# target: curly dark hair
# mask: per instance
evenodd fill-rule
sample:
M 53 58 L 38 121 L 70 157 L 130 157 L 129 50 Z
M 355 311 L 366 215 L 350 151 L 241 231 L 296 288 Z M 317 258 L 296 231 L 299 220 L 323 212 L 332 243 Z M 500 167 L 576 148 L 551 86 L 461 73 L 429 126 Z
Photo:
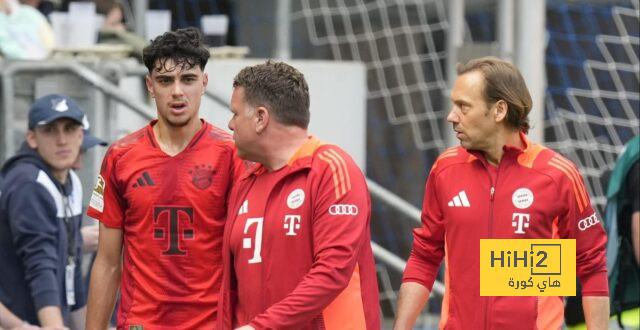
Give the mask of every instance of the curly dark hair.
M 307 130 L 310 118 L 310 102 L 308 85 L 303 74 L 293 67 L 283 62 L 269 60 L 265 63 L 246 67 L 237 74 L 233 82 L 233 87 L 243 87 L 246 101 L 253 106 L 264 106 L 271 110 L 279 122 L 283 124 L 297 126 Z
M 203 70 L 210 56 L 209 50 L 203 44 L 203 38 L 199 30 L 192 27 L 182 29 L 167 32 L 153 39 L 150 44 L 143 49 L 143 62 L 151 74 L 154 69 L 159 70 L 163 69 L 168 70 L 172 69 L 166 67 L 166 61 L 170 59 L 174 62 L 175 66 L 185 69 L 190 69 L 197 65 Z

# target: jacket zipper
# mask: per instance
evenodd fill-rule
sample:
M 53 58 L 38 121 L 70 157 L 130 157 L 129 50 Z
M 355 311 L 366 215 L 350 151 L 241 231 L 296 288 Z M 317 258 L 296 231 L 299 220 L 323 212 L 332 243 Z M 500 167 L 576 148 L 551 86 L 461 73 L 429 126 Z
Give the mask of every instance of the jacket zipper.
M 273 184 L 265 201 L 265 205 L 263 211 L 263 236 L 262 245 L 266 241 L 264 236 L 264 232 L 267 224 L 267 210 L 269 207 L 269 203 L 272 199 L 272 197 L 275 193 L 275 189 L 279 184 L 292 175 L 297 173 L 303 170 L 307 167 L 301 167 L 303 168 L 291 169 L 284 169 L 290 171 L 282 176 L 276 181 Z M 265 295 L 261 293 L 260 298 L 262 309 L 265 310 L 270 306 L 266 306 Z M 262 283 L 267 283 L 266 278 L 266 268 L 263 263 L 261 277 Z M 253 187 L 257 178 L 254 178 L 254 182 L 252 183 L 252 187 L 247 191 L 249 192 Z
M 496 172 L 495 183 L 487 166 L 493 166 L 489 164 L 485 165 L 485 169 L 489 177 L 491 186 L 490 191 L 490 206 L 489 211 L 488 238 L 492 240 L 493 219 L 493 215 L 494 203 L 496 187 L 498 179 L 500 172 L 500 167 L 502 161 L 498 164 L 498 168 Z M 491 308 L 491 297 L 485 297 L 486 303 L 484 304 L 485 310 L 485 329 L 489 329 L 490 314 Z

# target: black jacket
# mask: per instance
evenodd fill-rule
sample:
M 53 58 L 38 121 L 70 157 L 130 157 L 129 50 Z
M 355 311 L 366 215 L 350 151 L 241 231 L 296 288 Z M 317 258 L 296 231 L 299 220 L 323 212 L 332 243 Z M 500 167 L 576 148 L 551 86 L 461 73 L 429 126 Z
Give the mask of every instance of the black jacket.
M 82 215 L 82 187 L 76 174 L 71 169 L 67 182 L 63 185 L 56 180 L 38 154 L 25 143 L 17 154 L 6 162 L 0 171 L 0 301 L 19 317 L 33 324 L 39 324 L 36 311 L 43 307 L 52 305 L 60 307 L 66 324 L 68 324 L 70 311 L 83 307 L 86 303 L 86 296 L 81 276 L 81 269 L 80 265 L 82 240 L 80 230 Z M 71 259 L 75 262 L 73 287 L 76 303 L 72 306 L 68 305 L 65 284 L 65 270 Z

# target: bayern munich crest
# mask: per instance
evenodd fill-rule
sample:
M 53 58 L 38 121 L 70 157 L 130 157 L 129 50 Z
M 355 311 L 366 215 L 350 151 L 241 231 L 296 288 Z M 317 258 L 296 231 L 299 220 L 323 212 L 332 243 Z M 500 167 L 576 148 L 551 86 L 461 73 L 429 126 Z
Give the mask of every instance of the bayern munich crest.
M 303 203 L 305 198 L 305 191 L 299 188 L 294 190 L 289 194 L 289 195 L 287 199 L 287 206 L 291 209 L 296 209 L 300 207 Z
M 512 197 L 512 201 L 514 206 L 519 209 L 525 209 L 531 206 L 534 200 L 534 196 L 532 191 L 527 188 L 519 188 L 513 193 Z
M 197 165 L 188 173 L 192 175 L 192 182 L 196 188 L 201 189 L 206 189 L 211 185 L 215 172 L 211 165 L 200 164 L 202 165 Z

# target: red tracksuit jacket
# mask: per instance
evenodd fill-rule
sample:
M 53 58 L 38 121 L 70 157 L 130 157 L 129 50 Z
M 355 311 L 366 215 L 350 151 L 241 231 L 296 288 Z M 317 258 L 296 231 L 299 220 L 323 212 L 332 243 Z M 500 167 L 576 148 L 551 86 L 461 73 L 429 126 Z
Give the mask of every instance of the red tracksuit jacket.
M 413 247 L 402 282 L 417 282 L 431 289 L 443 256 L 446 264 L 445 282 L 446 292 L 443 303 L 440 327 L 446 329 L 559 329 L 563 322 L 563 301 L 561 297 L 481 297 L 479 286 L 479 240 L 488 238 L 501 239 L 546 239 L 557 238 L 576 239 L 576 271 L 581 283 L 583 296 L 608 296 L 605 250 L 606 235 L 592 207 L 582 179 L 574 164 L 557 153 L 540 145 L 531 144 L 521 132 L 520 137 L 526 146 L 525 150 L 506 146 L 504 155 L 493 178 L 483 154 L 458 147 L 448 149 L 440 156 L 432 168 L 426 185 L 422 216 L 422 227 L 415 230 Z
M 365 179 L 361 171 L 344 151 L 333 145 L 324 145 L 312 136 L 298 151 L 285 167 L 275 172 L 267 172 L 260 164 L 247 171 L 234 187 L 231 194 L 223 243 L 223 279 L 218 310 L 218 329 L 230 329 L 247 324 L 259 329 L 380 329 L 378 290 L 373 256 L 370 244 L 370 201 Z

